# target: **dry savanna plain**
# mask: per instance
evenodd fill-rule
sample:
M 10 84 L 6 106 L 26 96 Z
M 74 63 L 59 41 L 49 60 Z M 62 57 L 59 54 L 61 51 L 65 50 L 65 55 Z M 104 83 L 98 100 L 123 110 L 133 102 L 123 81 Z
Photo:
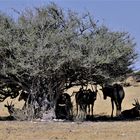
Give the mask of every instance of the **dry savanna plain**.
M 108 120 L 100 121 L 102 120 L 90 121 L 83 121 L 85 122 L 75 121 L 66 122 L 58 121 L 50 121 L 45 122 L 37 121 L 0 121 L 0 140 L 140 140 L 140 122 L 139 118 L 134 120 Z M 140 87 L 139 85 L 132 86 L 125 88 L 124 87 L 125 93 L 125 97 L 122 106 L 122 110 L 128 109 L 133 107 L 131 103 L 134 103 L 134 99 L 139 99 L 140 102 Z M 94 106 L 94 113 L 96 117 L 96 115 L 103 116 L 109 116 L 111 113 L 111 103 L 109 97 L 107 100 L 103 100 L 102 93 L 103 92 L 99 92 L 97 99 Z M 1 117 L 9 115 L 5 107 L 4 109 L 4 104 L 9 100 L 8 98 L 5 102 L 1 103 L 0 104 L 0 115 Z M 22 107 L 23 103 L 24 102 L 18 102 L 16 98 L 12 101 L 14 102 L 16 107 Z M 68 91 L 71 94 L 73 90 L 77 90 L 79 88 L 75 88 Z M 72 98 L 72 102 L 74 103 L 74 98 Z

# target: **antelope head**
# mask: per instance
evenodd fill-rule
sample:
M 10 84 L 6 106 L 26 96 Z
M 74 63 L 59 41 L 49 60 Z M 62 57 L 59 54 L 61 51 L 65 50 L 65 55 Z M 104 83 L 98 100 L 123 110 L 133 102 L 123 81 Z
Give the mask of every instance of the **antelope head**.
M 12 104 L 12 100 L 10 104 L 9 103 L 7 100 L 7 104 L 3 105 L 8 108 L 8 111 L 12 111 L 10 110 L 14 108 L 14 104 Z
M 134 99 L 135 101 L 136 102 L 131 105 L 135 106 L 139 111 L 140 109 L 140 104 L 138 100 L 139 99 Z

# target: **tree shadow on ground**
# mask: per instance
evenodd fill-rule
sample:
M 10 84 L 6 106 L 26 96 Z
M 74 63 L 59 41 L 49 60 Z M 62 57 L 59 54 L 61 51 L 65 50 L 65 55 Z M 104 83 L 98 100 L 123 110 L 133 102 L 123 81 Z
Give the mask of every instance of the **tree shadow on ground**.
M 113 118 L 107 115 L 97 115 L 91 116 L 87 115 L 85 120 L 82 120 L 83 123 L 84 121 L 87 122 L 87 121 L 94 122 L 108 122 L 123 121 L 140 121 L 140 117 L 133 118 L 129 118 L 119 117 L 121 116 L 117 117 L 113 117 Z M 14 117 L 10 116 L 0 116 L 0 121 L 16 121 L 16 119 Z M 72 119 L 68 120 L 64 119 L 57 119 L 54 121 L 58 122 L 56 121 L 60 122 L 58 121 L 67 122 L 72 122 L 76 120 Z M 78 121 L 77 119 L 76 121 Z M 80 119 L 79 120 L 80 122 Z
M 14 121 L 16 119 L 14 117 L 10 116 L 0 116 L 0 121 Z
M 140 117 L 132 118 L 127 118 L 120 116 L 116 117 L 118 116 L 114 117 L 111 117 L 107 115 L 96 115 L 92 116 L 88 116 L 86 117 L 86 121 L 99 122 L 108 122 L 121 121 L 139 121 L 140 119 Z

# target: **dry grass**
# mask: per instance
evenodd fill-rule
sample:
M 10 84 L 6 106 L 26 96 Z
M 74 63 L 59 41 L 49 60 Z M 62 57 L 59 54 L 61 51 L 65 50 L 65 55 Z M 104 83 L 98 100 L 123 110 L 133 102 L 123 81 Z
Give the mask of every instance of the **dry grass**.
M 139 120 L 135 121 L 112 121 L 100 122 L 102 121 L 96 122 L 28 122 L 22 121 L 24 122 L 12 121 L 1 121 L 0 130 L 0 140 L 27 140 L 25 139 L 32 140 L 94 140 L 92 139 L 99 140 L 131 140 L 139 140 L 140 136 L 140 122 Z M 132 107 L 132 103 L 134 102 L 134 98 L 138 98 L 140 101 L 140 87 L 129 87 L 124 89 L 126 94 L 122 105 L 123 109 L 127 109 Z M 111 113 L 111 105 L 109 97 L 107 100 L 103 100 L 101 92 L 96 101 L 94 109 L 94 114 L 106 115 L 110 115 Z M 0 103 L 0 116 L 4 116 L 8 114 L 7 110 L 3 106 L 4 103 Z M 20 104 L 15 99 L 16 107 L 22 107 L 23 103 L 22 101 Z M 68 93 L 72 93 L 73 89 L 70 89 Z M 72 100 L 74 103 L 74 98 Z

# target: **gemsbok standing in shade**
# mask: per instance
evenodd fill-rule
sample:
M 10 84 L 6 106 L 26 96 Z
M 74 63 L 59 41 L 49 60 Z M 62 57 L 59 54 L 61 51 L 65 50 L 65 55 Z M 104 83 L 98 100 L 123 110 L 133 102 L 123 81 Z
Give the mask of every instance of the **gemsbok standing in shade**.
M 56 102 L 55 112 L 57 120 L 58 119 L 68 119 L 68 120 L 72 118 L 73 117 L 73 113 L 72 108 L 73 110 L 72 106 L 73 108 L 70 95 L 67 93 L 62 93 L 64 94 L 60 94 Z
M 107 99 L 107 97 L 110 97 L 111 99 L 112 108 L 111 117 L 113 117 L 114 106 L 114 102 L 116 106 L 116 116 L 119 116 L 121 114 L 122 102 L 124 98 L 125 94 L 123 87 L 119 84 L 114 84 L 112 85 L 108 85 L 102 86 L 102 87 L 101 91 L 102 89 L 104 99 Z
M 92 91 L 91 89 L 86 90 L 88 89 L 85 90 L 81 88 L 80 88 L 78 92 L 77 91 L 75 95 L 76 107 L 76 116 L 80 115 L 79 113 L 82 111 L 84 114 L 84 116 L 90 115 L 93 116 L 93 111 L 94 103 L 96 99 L 97 95 L 97 89 L 96 91 Z

